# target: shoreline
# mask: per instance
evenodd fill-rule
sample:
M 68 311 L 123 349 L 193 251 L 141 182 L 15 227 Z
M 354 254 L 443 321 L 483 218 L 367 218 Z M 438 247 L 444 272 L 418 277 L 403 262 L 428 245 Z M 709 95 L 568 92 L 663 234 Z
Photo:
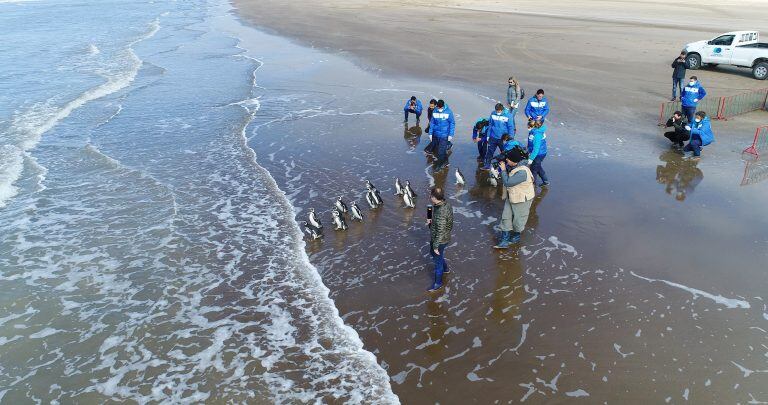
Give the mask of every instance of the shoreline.
M 705 209 L 710 219 L 728 215 L 730 228 L 745 230 L 765 193 L 755 188 L 738 190 L 730 180 L 741 168 L 726 165 L 736 153 L 737 140 L 724 139 L 708 150 L 700 165 L 686 162 L 658 140 L 659 130 L 641 114 L 631 118 L 631 106 L 613 105 L 623 116 L 600 123 L 601 103 L 579 106 L 564 96 L 553 129 L 552 157 L 546 166 L 557 185 L 539 196 L 523 246 L 501 254 L 484 249 L 494 235 L 492 217 L 498 217 L 494 192 L 473 175 L 473 151 L 464 132 L 476 116 L 488 113 L 491 84 L 475 84 L 438 75 L 426 81 L 404 69 L 390 76 L 390 69 L 360 68 L 362 58 L 345 53 L 311 50 L 312 57 L 290 59 L 302 78 L 294 83 L 273 75 L 264 88 L 276 90 L 275 99 L 305 100 L 286 122 L 263 127 L 252 144 L 261 160 L 298 209 L 299 220 L 307 207 L 326 207 L 340 193 L 353 200 L 363 179 L 371 177 L 383 193 L 388 192 L 392 175 L 415 176 L 419 194 L 424 196 L 430 174 L 419 152 L 425 140 L 414 127 L 402 130 L 399 98 L 416 91 L 443 96 L 460 116 L 451 169 L 459 166 L 470 180 L 466 190 L 451 190 L 460 230 L 448 259 L 456 271 L 443 294 L 428 297 L 423 291 L 431 272 L 423 246 L 420 214 L 387 202 L 382 212 L 369 212 L 364 225 L 355 224 L 346 232 L 330 232 L 322 242 L 307 242 L 307 251 L 346 324 L 352 326 L 389 374 L 394 392 L 405 402 L 452 399 L 484 400 L 494 393 L 503 398 L 550 400 L 585 394 L 596 401 L 671 397 L 694 387 L 693 400 L 760 397 L 763 391 L 742 378 L 728 361 L 747 364 L 743 351 L 710 353 L 711 365 L 700 351 L 686 352 L 687 339 L 699 339 L 704 347 L 716 347 L 710 335 L 759 323 L 757 283 L 729 277 L 718 271 L 729 261 L 751 278 L 760 280 L 759 258 L 748 254 L 751 233 L 718 242 L 730 255 L 707 251 L 692 259 L 678 253 L 708 242 L 721 228 L 722 221 L 702 221 L 694 214 Z M 722 303 L 711 296 L 753 303 L 751 309 L 717 308 Z M 652 100 L 656 95 L 626 91 L 628 100 Z M 709 389 L 702 386 L 719 369 L 726 370 Z M 733 338 L 746 344 L 755 337 L 744 331 Z M 452 176 L 441 173 L 433 179 L 439 184 L 448 184 Z M 688 358 L 684 366 L 655 359 Z M 726 122 L 719 128 L 738 128 L 744 122 Z M 720 81 L 721 87 L 742 79 L 738 77 Z M 745 388 L 730 391 L 735 383 Z

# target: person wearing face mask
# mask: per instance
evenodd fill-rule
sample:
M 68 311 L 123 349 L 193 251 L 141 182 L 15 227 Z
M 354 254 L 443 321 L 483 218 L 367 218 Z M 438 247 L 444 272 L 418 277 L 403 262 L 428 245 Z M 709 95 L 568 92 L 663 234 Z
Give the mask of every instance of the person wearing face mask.
M 538 89 L 535 96 L 531 97 L 528 101 L 525 110 L 525 114 L 527 118 L 543 122 L 550 111 L 550 107 L 547 99 L 544 95 L 544 89 Z
M 454 115 L 450 108 L 445 103 L 443 99 L 437 101 L 436 109 L 433 112 L 432 118 L 430 122 L 430 141 L 436 143 L 437 155 L 437 161 L 434 170 L 439 171 L 448 166 L 447 157 L 448 144 L 452 141 L 455 131 L 455 120 Z
M 527 150 L 529 155 L 527 163 L 534 178 L 534 185 L 535 183 L 535 176 L 538 175 L 542 181 L 542 186 L 547 186 L 550 184 L 546 173 L 542 165 L 542 163 L 547 154 L 546 126 L 542 122 L 530 120 L 528 124 L 529 133 L 527 146 Z
M 694 119 L 694 115 L 698 104 L 707 94 L 703 86 L 698 81 L 697 76 L 691 76 L 691 77 L 688 83 L 684 88 L 681 98 L 682 106 L 682 111 L 688 120 L 689 123 L 692 123 Z
M 488 142 L 488 146 L 482 170 L 490 170 L 491 166 L 491 159 L 498 148 L 502 152 L 503 150 L 503 145 L 502 136 L 505 134 L 509 134 L 513 136 L 515 128 L 514 119 L 501 103 L 497 103 L 494 110 L 489 117 Z
M 686 152 L 693 152 L 691 158 L 696 160 L 700 159 L 701 151 L 702 147 L 714 142 L 714 138 L 709 117 L 702 111 L 700 111 L 695 113 L 695 118 L 690 125 L 685 127 L 686 129 L 690 131 L 690 140 L 683 150 Z

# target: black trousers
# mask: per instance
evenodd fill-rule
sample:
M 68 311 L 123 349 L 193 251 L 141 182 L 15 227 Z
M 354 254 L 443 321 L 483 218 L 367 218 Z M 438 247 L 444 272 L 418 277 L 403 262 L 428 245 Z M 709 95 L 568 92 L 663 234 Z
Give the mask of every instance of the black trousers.
M 669 131 L 667 132 L 663 135 L 673 143 L 678 144 L 682 146 L 683 142 L 687 141 L 690 139 L 690 135 L 687 133 L 681 133 L 677 131 Z

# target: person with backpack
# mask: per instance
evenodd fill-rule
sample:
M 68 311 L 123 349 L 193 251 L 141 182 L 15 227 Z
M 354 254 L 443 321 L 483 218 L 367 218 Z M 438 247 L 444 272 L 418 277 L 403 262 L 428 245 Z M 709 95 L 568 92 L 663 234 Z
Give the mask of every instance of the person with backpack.
M 484 162 L 487 149 L 487 134 L 489 122 L 486 118 L 482 118 L 477 120 L 473 128 L 472 139 L 477 145 L 478 151 L 478 155 L 477 160 L 480 162 Z
M 524 98 L 524 92 L 521 87 L 519 83 L 515 77 L 511 76 L 508 80 L 507 97 L 507 102 L 508 108 L 513 119 L 514 119 L 518 110 L 519 105 L 519 101 Z
M 533 176 L 534 185 L 537 174 L 542 181 L 542 186 L 547 186 L 550 184 L 546 173 L 542 165 L 542 163 L 547 154 L 546 125 L 539 121 L 530 120 L 528 124 L 529 135 L 528 136 L 527 150 L 529 155 L 527 163 Z
M 698 103 L 705 97 L 707 93 L 703 86 L 699 82 L 696 76 L 691 76 L 688 84 L 684 88 L 684 90 L 681 96 L 682 111 L 686 117 L 689 123 L 693 123 Z
M 528 120 L 532 119 L 543 122 L 550 111 L 550 107 L 547 99 L 544 94 L 544 89 L 538 89 L 535 96 L 531 97 L 528 101 L 525 110 L 525 114 Z
M 686 152 L 693 152 L 691 158 L 695 160 L 700 159 L 701 151 L 702 147 L 714 142 L 714 135 L 711 128 L 711 123 L 705 112 L 701 111 L 695 113 L 695 119 L 685 128 L 690 131 L 690 140 L 683 150 Z
M 488 147 L 485 156 L 483 170 L 490 170 L 491 160 L 497 148 L 501 151 L 503 151 L 503 143 L 501 138 L 505 134 L 514 134 L 515 127 L 513 118 L 507 110 L 505 110 L 503 104 L 497 103 L 494 110 L 489 117 L 488 142 Z

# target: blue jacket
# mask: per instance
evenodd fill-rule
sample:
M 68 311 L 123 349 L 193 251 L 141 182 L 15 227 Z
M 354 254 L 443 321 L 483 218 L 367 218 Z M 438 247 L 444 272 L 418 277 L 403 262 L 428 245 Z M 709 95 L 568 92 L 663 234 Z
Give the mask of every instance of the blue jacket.
M 495 110 L 488 119 L 490 123 L 488 133 L 489 138 L 500 139 L 505 134 L 509 134 L 514 137 L 515 129 L 515 125 L 513 116 L 507 110 L 503 110 L 499 115 Z
M 528 141 L 527 145 L 527 149 L 529 154 L 529 159 L 534 160 L 538 156 L 546 157 L 547 151 L 546 130 L 546 126 L 542 125 L 542 127 L 533 129 L 529 131 Z
M 550 107 L 547 98 L 544 96 L 540 102 L 534 95 L 528 101 L 526 105 L 525 111 L 525 115 L 529 118 L 534 118 L 534 119 L 538 116 L 542 116 L 542 119 L 548 115 L 550 111 Z
M 714 135 L 711 128 L 710 117 L 705 117 L 702 121 L 697 123 L 694 121 L 691 125 L 691 135 L 697 135 L 701 138 L 702 142 L 702 146 L 708 145 L 714 141 Z
M 433 115 L 430 121 L 430 131 L 431 135 L 440 138 L 446 138 L 449 136 L 454 136 L 455 130 L 455 122 L 454 115 L 450 108 L 446 105 L 441 112 L 437 107 L 433 112 Z
M 517 141 L 513 139 L 505 143 L 504 143 L 502 148 L 504 152 L 508 151 L 512 149 L 516 146 L 520 146 L 522 149 L 522 145 Z
M 478 123 L 485 121 L 487 122 L 487 120 L 483 118 L 479 119 L 478 119 L 473 127 L 472 139 L 474 140 L 479 137 L 482 139 L 486 138 L 489 125 L 485 124 L 479 132 L 476 128 L 476 127 Z
M 688 84 L 684 87 L 681 99 L 683 107 L 696 107 L 697 105 L 707 94 L 705 90 L 698 81 L 692 86 Z
M 417 99 L 416 102 L 416 106 L 415 110 L 417 114 L 421 114 L 422 110 L 422 105 L 421 101 Z M 410 99 L 408 99 L 405 104 L 403 110 L 404 111 L 409 111 L 410 109 Z

